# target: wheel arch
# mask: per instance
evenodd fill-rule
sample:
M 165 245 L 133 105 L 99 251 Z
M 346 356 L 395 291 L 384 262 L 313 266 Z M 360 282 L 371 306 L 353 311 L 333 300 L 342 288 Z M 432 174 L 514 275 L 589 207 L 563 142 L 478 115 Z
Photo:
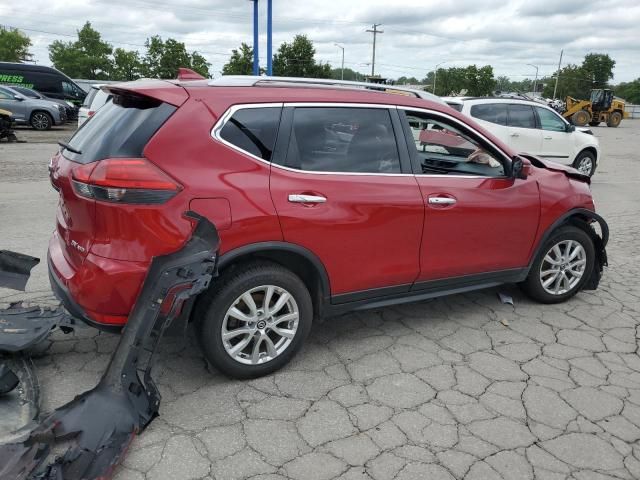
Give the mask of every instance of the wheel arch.
M 582 153 L 587 152 L 592 153 L 594 156 L 596 163 L 599 161 L 598 155 L 598 151 L 594 146 L 590 145 L 583 148 L 579 150 L 574 159 L 573 163 L 575 163 Z
M 218 271 L 222 272 L 237 265 L 255 260 L 268 260 L 278 264 L 288 269 L 300 277 L 311 294 L 314 310 L 314 317 L 320 318 L 325 304 L 329 302 L 330 296 L 330 285 L 329 278 L 323 263 L 314 253 L 302 246 L 290 243 L 273 241 L 274 242 L 261 242 L 236 248 L 221 255 L 218 262 Z
M 566 225 L 573 225 L 585 231 L 593 240 L 597 259 L 597 266 L 591 276 L 590 283 L 593 288 L 588 289 L 595 289 L 600 278 L 603 266 L 607 265 L 607 257 L 605 248 L 609 239 L 609 230 L 608 225 L 603 217 L 591 210 L 584 208 L 575 208 L 567 212 L 560 217 L 546 229 L 539 241 L 530 259 L 528 267 L 530 270 L 544 245 L 553 233 L 560 227 Z M 600 235 L 589 225 L 594 222 L 598 223 L 600 230 Z

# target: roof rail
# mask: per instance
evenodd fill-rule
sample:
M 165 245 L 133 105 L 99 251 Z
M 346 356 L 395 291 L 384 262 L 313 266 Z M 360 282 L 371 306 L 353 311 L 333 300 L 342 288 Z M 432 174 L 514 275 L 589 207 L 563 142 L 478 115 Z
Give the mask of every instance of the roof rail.
M 323 87 L 332 87 L 362 89 L 377 91 L 385 93 L 400 93 L 414 96 L 418 98 L 426 99 L 443 104 L 445 103 L 441 98 L 428 92 L 394 85 L 329 79 L 290 77 L 260 76 L 251 76 L 231 75 L 220 77 L 209 82 L 210 86 L 257 86 L 261 85 L 282 86 L 291 86 L 299 85 Z

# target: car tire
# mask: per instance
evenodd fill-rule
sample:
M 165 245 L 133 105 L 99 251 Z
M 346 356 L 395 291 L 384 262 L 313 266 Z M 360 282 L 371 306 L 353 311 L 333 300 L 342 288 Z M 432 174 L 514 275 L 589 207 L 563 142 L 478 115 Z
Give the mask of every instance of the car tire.
M 616 112 L 611 113 L 607 121 L 607 126 L 610 127 L 615 128 L 619 126 L 622 120 L 622 115 L 620 112 L 616 111 Z
M 586 126 L 591 120 L 591 116 L 588 111 L 584 110 L 581 110 L 576 112 L 571 116 L 571 120 L 574 125 L 579 126 Z
M 538 302 L 547 304 L 560 303 L 570 298 L 580 291 L 591 275 L 595 260 L 595 250 L 592 239 L 587 232 L 570 224 L 556 229 L 544 243 L 531 267 L 528 278 L 519 285 L 527 295 Z
M 572 166 L 579 171 L 584 174 L 590 177 L 594 175 L 596 168 L 596 162 L 595 155 L 588 151 L 581 151 L 578 155 L 574 161 Z
M 199 302 L 194 312 L 201 345 L 204 354 L 209 363 L 228 376 L 241 379 L 254 378 L 273 373 L 288 363 L 302 345 L 310 330 L 313 318 L 313 307 L 310 294 L 301 279 L 291 271 L 277 264 L 269 262 L 255 262 L 240 265 L 221 275 L 215 282 L 212 289 Z M 283 302 L 277 311 L 279 302 Z
M 33 129 L 41 131 L 50 130 L 53 124 L 53 120 L 50 114 L 46 112 L 40 111 L 36 111 L 31 114 L 30 120 L 30 124 Z

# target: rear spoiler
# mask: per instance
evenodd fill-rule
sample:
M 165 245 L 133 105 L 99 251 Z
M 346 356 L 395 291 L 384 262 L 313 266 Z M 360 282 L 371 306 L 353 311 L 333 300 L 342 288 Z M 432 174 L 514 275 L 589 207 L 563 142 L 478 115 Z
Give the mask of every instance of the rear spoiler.
M 129 96 L 141 96 L 157 100 L 178 107 L 185 103 L 189 96 L 186 90 L 182 87 L 166 80 L 150 79 L 142 79 L 134 81 L 104 85 L 101 89 L 114 95 Z

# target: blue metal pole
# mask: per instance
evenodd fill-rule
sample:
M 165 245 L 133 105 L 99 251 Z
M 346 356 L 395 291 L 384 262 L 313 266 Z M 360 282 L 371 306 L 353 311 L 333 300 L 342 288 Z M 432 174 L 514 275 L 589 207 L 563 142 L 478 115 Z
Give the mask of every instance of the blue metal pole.
M 272 76 L 272 0 L 268 0 L 267 13 L 267 75 Z
M 258 0 L 253 0 L 254 6 L 254 28 L 253 51 L 254 56 L 253 61 L 253 73 L 256 77 L 260 74 L 259 59 L 259 34 L 258 11 Z

